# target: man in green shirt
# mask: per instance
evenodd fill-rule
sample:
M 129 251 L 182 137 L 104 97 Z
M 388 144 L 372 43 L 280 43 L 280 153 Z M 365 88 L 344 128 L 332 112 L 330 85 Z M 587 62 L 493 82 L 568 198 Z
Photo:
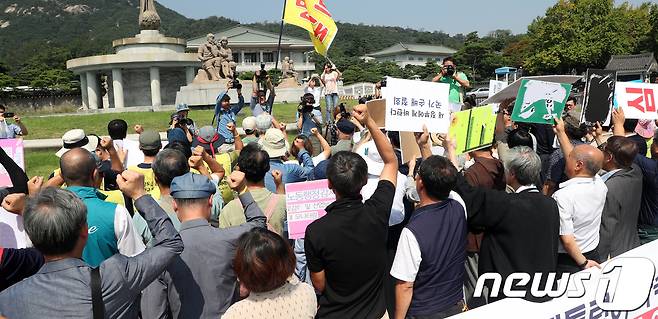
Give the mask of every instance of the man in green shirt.
M 449 101 L 452 112 L 457 112 L 461 110 L 463 102 L 463 90 L 466 90 L 470 88 L 470 83 L 467 76 L 462 72 L 457 72 L 456 65 L 452 57 L 446 57 L 443 61 L 441 70 L 436 77 L 433 78 L 432 82 L 446 83 L 450 85 L 449 96 Z
M 270 167 L 269 163 L 270 159 L 268 153 L 260 149 L 257 144 L 252 143 L 243 148 L 237 160 L 237 166 L 245 175 L 246 184 L 252 197 L 267 219 L 267 228 L 283 236 L 286 229 L 285 225 L 287 218 L 285 195 L 274 194 L 265 187 L 265 175 L 269 173 Z M 238 199 L 234 199 L 223 208 L 219 216 L 219 228 L 225 228 L 242 225 L 246 222 L 243 206 Z M 278 189 L 281 185 L 281 173 L 273 172 L 275 182 Z

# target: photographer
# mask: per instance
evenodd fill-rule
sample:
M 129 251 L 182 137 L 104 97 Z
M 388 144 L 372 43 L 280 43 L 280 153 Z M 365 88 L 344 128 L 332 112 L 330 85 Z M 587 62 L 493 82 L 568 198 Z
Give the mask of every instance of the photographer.
M 228 129 L 228 125 L 232 123 L 234 127 L 237 122 L 237 114 L 241 111 L 244 106 L 244 98 L 242 94 L 242 85 L 236 80 L 227 82 L 226 91 L 222 91 L 218 96 L 215 108 L 215 112 L 212 123 L 217 120 L 216 132 L 223 138 L 224 142 L 220 147 L 222 153 L 231 151 L 235 149 L 235 141 L 234 134 Z M 238 97 L 238 104 L 231 104 L 230 97 L 227 92 L 235 87 Z
M 193 139 L 193 135 L 187 126 L 189 119 L 181 118 L 178 113 L 171 114 L 171 119 L 169 123 L 170 127 L 167 131 L 167 138 L 169 143 L 173 142 L 178 141 L 191 145 Z
M 179 116 L 180 122 L 185 122 L 189 130 L 193 135 L 197 135 L 197 129 L 193 120 L 188 117 L 190 109 L 189 109 L 188 105 L 183 103 L 176 106 L 176 114 Z
M 24 124 L 21 122 L 21 118 L 17 115 L 13 113 L 6 112 L 6 108 L 4 105 L 0 105 L 0 139 L 12 139 L 18 136 L 24 136 L 28 135 L 28 131 Z M 15 124 L 8 124 L 7 121 L 8 118 L 13 118 Z
M 315 100 L 313 113 L 320 121 L 322 124 L 322 115 L 320 103 L 320 100 L 322 92 L 322 83 L 318 74 L 313 74 L 309 80 L 304 90 L 305 94 L 309 93 L 312 94 Z
M 253 91 L 250 106 L 252 111 L 252 115 L 256 117 L 263 113 L 271 114 L 273 104 L 276 96 L 274 87 L 269 76 L 265 70 L 265 65 L 261 63 L 261 70 L 255 71 L 253 82 Z M 271 91 L 267 97 L 267 91 Z
M 325 87 L 325 91 L 324 91 L 326 103 L 326 111 L 327 123 L 333 123 L 333 119 L 332 115 L 335 109 L 339 102 L 338 87 L 337 83 L 341 76 L 342 75 L 340 71 L 338 71 L 336 67 L 330 63 L 326 63 L 324 67 L 324 71 L 320 78 L 322 83 Z
M 315 98 L 312 94 L 307 93 L 302 96 L 300 104 L 299 104 L 296 116 L 297 120 L 297 127 L 301 134 L 308 136 L 312 135 L 310 134 L 313 127 L 314 128 L 320 129 L 321 123 L 314 111 Z
M 461 110 L 464 99 L 462 91 L 470 88 L 470 83 L 466 75 L 462 72 L 458 72 L 453 57 L 447 57 L 443 60 L 443 64 L 441 70 L 436 77 L 433 78 L 432 82 L 446 83 L 450 85 L 449 96 L 449 101 L 452 112 L 457 112 Z

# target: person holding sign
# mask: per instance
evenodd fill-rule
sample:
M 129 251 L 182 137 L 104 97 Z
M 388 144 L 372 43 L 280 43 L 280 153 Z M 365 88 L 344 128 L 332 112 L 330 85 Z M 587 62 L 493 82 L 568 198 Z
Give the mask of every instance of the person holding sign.
M 378 319 L 384 317 L 388 317 L 384 295 L 383 280 L 387 270 L 387 241 L 389 218 L 395 193 L 398 165 L 394 150 L 388 139 L 369 115 L 366 105 L 356 105 L 353 116 L 369 129 L 384 165 L 380 175 L 379 185 L 371 198 L 363 203 L 360 190 L 367 182 L 367 164 L 360 155 L 350 152 L 339 152 L 330 158 L 327 170 L 329 188 L 335 193 L 337 200 L 326 208 L 327 215 L 316 220 L 307 227 L 305 234 L 305 251 L 313 285 L 320 295 L 319 302 L 318 317 Z
M 443 64 L 441 69 L 437 76 L 433 78 L 432 82 L 446 83 L 450 85 L 449 103 L 451 104 L 451 109 L 453 112 L 457 112 L 461 110 L 464 99 L 463 94 L 463 90 L 466 90 L 470 88 L 470 82 L 467 76 L 462 72 L 457 72 L 456 65 L 453 57 L 447 57 L 443 59 Z

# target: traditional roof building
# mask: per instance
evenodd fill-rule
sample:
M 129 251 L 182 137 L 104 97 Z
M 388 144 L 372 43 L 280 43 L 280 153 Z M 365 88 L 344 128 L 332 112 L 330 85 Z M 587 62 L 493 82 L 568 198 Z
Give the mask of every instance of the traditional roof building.
M 631 55 L 620 55 L 612 56 L 606 67 L 607 70 L 612 70 L 617 71 L 617 81 L 627 81 L 638 80 L 645 81 L 649 79 L 652 74 L 658 72 L 658 64 L 652 52 L 643 54 Z
M 389 61 L 394 62 L 403 69 L 407 65 L 425 65 L 427 62 L 432 61 L 439 63 L 446 57 L 450 56 L 456 53 L 456 50 L 443 46 L 420 44 L 408 44 L 400 42 L 386 49 L 368 54 L 365 57 L 366 60 L 375 60 L 381 62 Z

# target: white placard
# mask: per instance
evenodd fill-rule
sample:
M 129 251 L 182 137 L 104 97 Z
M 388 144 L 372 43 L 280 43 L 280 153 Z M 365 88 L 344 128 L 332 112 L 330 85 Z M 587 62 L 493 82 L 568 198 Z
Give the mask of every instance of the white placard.
M 488 98 L 490 98 L 508 86 L 508 82 L 502 81 L 490 80 L 489 87 L 489 93 Z
M 422 132 L 423 125 L 427 125 L 429 132 L 436 133 L 448 133 L 450 122 L 449 85 L 448 84 L 390 78 L 387 79 L 387 88 L 383 93 L 383 98 L 386 99 L 386 122 L 385 129 L 389 131 L 414 132 Z
M 0 247 L 9 248 L 25 248 L 31 245 L 27 239 L 27 235 L 23 225 L 23 218 L 22 216 L 7 212 L 4 208 L 0 208 Z
M 623 108 L 625 117 L 629 119 L 658 119 L 657 105 L 658 84 L 626 82 L 617 82 L 615 89 L 615 97 L 616 105 Z

